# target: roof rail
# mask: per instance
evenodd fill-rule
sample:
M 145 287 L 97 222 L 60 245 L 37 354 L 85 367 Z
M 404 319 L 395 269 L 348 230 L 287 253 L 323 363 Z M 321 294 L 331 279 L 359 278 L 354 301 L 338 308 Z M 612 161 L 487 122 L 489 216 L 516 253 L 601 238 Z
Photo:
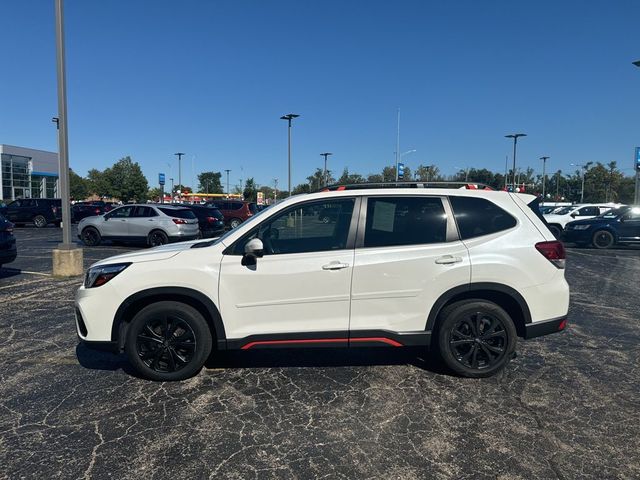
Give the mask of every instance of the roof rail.
M 471 182 L 447 181 L 426 182 L 414 181 L 401 182 L 383 182 L 367 183 L 345 184 L 334 184 L 323 187 L 312 192 L 312 193 L 321 192 L 332 191 L 381 188 L 460 188 L 476 190 L 495 190 L 495 189 L 483 183 Z

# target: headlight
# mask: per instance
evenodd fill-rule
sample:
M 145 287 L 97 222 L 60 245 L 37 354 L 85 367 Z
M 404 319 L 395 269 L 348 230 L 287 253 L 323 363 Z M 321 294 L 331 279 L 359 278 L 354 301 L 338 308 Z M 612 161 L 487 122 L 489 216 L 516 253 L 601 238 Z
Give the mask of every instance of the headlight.
M 574 229 L 577 230 L 585 230 L 589 228 L 591 226 L 589 225 L 576 225 L 571 227 Z
M 128 267 L 132 263 L 120 263 L 118 264 L 114 264 L 92 267 L 87 271 L 84 284 L 85 288 L 91 288 L 98 287 L 105 284 Z

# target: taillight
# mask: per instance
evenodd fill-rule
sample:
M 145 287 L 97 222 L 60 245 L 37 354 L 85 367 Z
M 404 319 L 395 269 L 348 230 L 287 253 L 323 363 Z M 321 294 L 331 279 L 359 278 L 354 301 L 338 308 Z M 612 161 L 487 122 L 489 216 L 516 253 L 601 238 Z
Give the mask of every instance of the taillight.
M 187 224 L 188 222 L 186 220 L 177 218 L 172 218 L 172 221 L 176 224 Z
M 563 244 L 559 241 L 547 241 L 543 242 L 535 243 L 535 248 L 546 258 L 558 268 L 563 269 L 565 268 L 566 256 L 566 252 Z
M 206 219 L 207 223 L 211 224 L 216 223 L 217 219 L 213 217 L 206 217 Z
M 95 210 L 95 214 L 98 215 L 101 213 L 99 208 L 96 208 Z

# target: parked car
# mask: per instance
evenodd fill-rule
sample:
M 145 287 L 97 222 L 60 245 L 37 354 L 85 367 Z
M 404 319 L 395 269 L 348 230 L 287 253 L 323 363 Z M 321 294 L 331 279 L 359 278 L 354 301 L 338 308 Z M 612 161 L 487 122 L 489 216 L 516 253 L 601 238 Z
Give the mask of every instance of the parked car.
M 100 244 L 102 240 L 108 240 L 124 242 L 145 242 L 150 246 L 157 246 L 169 243 L 196 239 L 199 234 L 198 221 L 194 212 L 189 208 L 182 206 L 138 204 L 132 204 L 119 207 L 103 215 L 86 217 L 78 223 L 78 236 L 86 246 L 95 246 Z
M 17 256 L 16 240 L 13 234 L 13 224 L 0 215 L 0 269 L 3 264 L 7 264 L 13 262 Z
M 225 230 L 225 224 L 224 217 L 221 211 L 213 205 L 207 204 L 204 205 L 195 204 L 191 205 L 185 205 L 186 207 L 191 209 L 195 214 L 198 220 L 200 230 L 202 238 L 210 238 L 217 237 L 223 234 Z
M 225 219 L 226 225 L 233 229 L 238 227 L 242 223 L 258 212 L 257 206 L 255 203 L 236 200 L 216 200 L 208 203 L 220 209 Z
M 89 216 L 101 215 L 107 211 L 105 208 L 104 202 L 78 202 L 71 206 L 71 215 L 72 223 L 78 223 L 82 219 Z
M 357 190 L 332 191 L 295 196 L 259 213 L 218 239 L 159 247 L 148 252 L 132 252 L 92 264 L 76 296 L 76 325 L 79 338 L 89 346 L 109 344 L 115 351 L 125 351 L 131 364 L 144 376 L 160 381 L 184 379 L 198 372 L 213 350 L 306 346 L 378 346 L 395 347 L 410 346 L 435 349 L 453 372 L 470 377 L 487 377 L 501 370 L 514 355 L 517 337 L 531 338 L 565 329 L 569 304 L 569 288 L 564 276 L 565 250 L 539 217 L 537 198 L 530 195 L 491 191 L 427 188 L 361 188 Z M 302 213 L 305 209 L 318 207 L 336 211 L 336 222 L 326 224 Z
M 58 226 L 62 220 L 61 199 L 18 199 L 8 204 L 0 213 L 17 226 L 22 226 L 29 223 L 33 223 L 36 227 L 41 228 L 45 227 L 49 224 L 54 224 Z
M 621 205 L 619 204 L 605 203 L 603 204 L 588 204 L 569 206 L 564 207 L 552 213 L 546 214 L 544 216 L 549 228 L 556 238 L 561 238 L 564 229 L 566 224 L 576 219 L 587 219 L 595 217 Z
M 570 222 L 566 225 L 563 238 L 567 242 L 574 243 L 579 246 L 585 246 L 590 245 L 597 248 L 606 249 L 621 244 L 640 244 L 640 206 L 624 206 L 607 212 L 595 218 Z

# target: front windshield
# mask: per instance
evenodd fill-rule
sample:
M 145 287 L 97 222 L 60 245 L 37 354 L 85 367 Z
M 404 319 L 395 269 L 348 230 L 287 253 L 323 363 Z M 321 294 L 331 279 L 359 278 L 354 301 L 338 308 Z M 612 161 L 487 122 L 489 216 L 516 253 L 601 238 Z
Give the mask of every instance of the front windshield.
M 599 216 L 599 218 L 605 218 L 607 219 L 616 218 L 621 215 L 625 214 L 629 209 L 630 207 L 626 206 L 610 210 Z
M 576 208 L 572 206 L 568 206 L 560 209 L 554 212 L 554 214 L 561 215 L 565 215 L 569 213 Z

